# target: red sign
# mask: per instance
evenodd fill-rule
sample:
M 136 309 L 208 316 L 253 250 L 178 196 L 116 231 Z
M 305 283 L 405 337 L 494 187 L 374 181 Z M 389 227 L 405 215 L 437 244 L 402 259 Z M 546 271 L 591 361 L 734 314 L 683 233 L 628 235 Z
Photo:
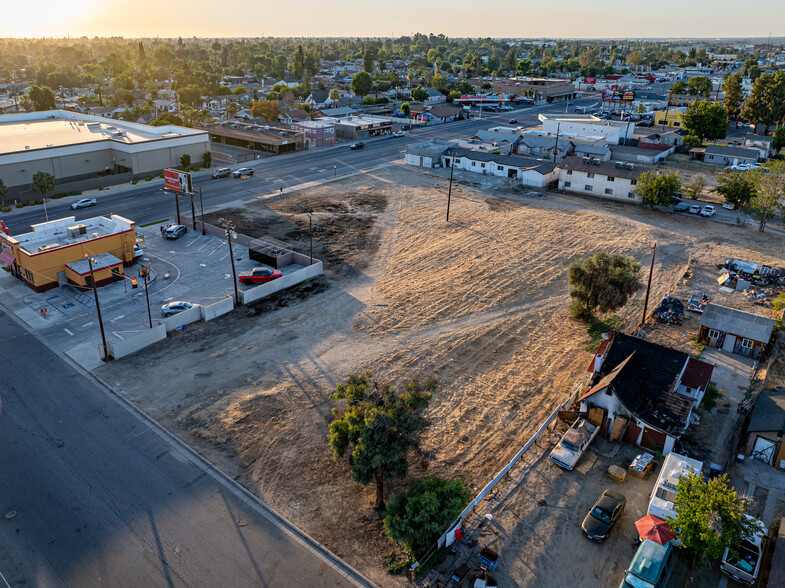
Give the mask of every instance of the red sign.
M 596 84 L 596 78 L 594 77 L 585 77 L 584 79 L 584 83 L 587 84 Z
M 192 192 L 191 173 L 173 169 L 165 169 L 164 171 L 165 189 L 184 193 L 188 193 Z

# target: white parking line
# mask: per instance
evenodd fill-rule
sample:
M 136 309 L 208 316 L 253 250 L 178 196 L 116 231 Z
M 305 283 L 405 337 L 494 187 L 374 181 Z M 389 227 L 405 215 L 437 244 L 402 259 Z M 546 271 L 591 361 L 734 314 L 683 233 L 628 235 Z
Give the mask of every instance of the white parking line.
M 69 330 L 70 329 L 65 328 L 64 331 L 71 336 L 75 335 Z
M 196 250 L 197 252 L 202 250 L 205 247 L 211 243 L 211 240 L 207 240 L 203 245 Z
M 190 246 L 201 238 L 201 236 L 198 236 L 192 240 L 186 247 L 190 247 Z

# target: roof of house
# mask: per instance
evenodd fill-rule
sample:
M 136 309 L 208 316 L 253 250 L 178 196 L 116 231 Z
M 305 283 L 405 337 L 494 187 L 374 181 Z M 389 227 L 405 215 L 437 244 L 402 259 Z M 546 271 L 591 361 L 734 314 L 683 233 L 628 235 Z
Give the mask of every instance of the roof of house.
M 768 142 L 770 143 L 774 141 L 774 137 L 770 136 L 761 135 L 750 133 L 744 135 L 745 141 Z
M 542 160 L 512 155 L 503 155 L 457 148 L 450 148 L 446 154 L 456 157 L 465 158 L 470 160 L 486 162 L 492 162 L 504 165 L 537 171 L 541 174 L 546 174 L 552 172 L 556 167 L 554 163 Z
M 637 179 L 641 173 L 650 169 L 651 167 L 635 163 L 632 170 L 625 167 L 617 167 L 614 162 L 585 162 L 583 157 L 571 156 L 564 159 L 558 166 L 559 169 L 563 169 L 623 178 L 632 179 Z
M 438 139 L 434 139 L 424 142 L 410 144 L 406 146 L 406 150 L 407 154 L 418 156 L 424 156 L 431 157 L 438 156 L 445 152 L 454 143 Z
M 751 414 L 749 424 L 747 428 L 748 432 L 759 432 L 770 431 L 774 432 L 785 433 L 785 390 L 779 390 L 765 391 L 761 392 Z
M 321 104 L 325 102 L 329 99 L 329 92 L 325 90 L 315 90 L 311 93 L 310 100 L 316 104 Z
M 351 115 L 356 113 L 358 111 L 352 107 L 342 106 L 344 107 L 326 108 L 319 111 L 326 116 L 334 117 L 338 117 Z
M 597 155 L 603 156 L 610 152 L 610 148 L 606 145 L 602 146 L 598 145 L 584 144 L 576 144 L 574 150 L 576 154 L 580 154 Z
M 463 108 L 459 106 L 450 104 L 439 104 L 432 107 L 429 112 L 438 118 L 444 118 L 454 116 L 459 113 L 462 112 Z
M 768 343 L 776 321 L 772 319 L 739 310 L 710 303 L 705 308 L 700 320 L 700 325 L 709 328 L 764 343 Z
M 758 155 L 757 150 L 721 145 L 707 145 L 705 151 L 706 155 L 712 154 L 732 157 L 736 157 L 757 159 Z
M 444 96 L 441 92 L 437 90 L 432 88 L 429 88 L 425 90 L 428 94 L 428 96 Z
M 712 377 L 714 366 L 715 365 L 690 357 L 681 378 L 681 383 L 686 386 L 695 389 L 701 389 L 705 390 Z
M 612 336 L 599 372 L 601 379 L 584 397 L 584 399 L 609 386 L 625 407 L 643 421 L 668 433 L 680 433 L 684 428 L 694 400 L 674 392 L 673 388 L 689 357 L 685 353 L 617 332 Z
M 520 136 L 515 134 L 503 132 L 484 130 L 480 130 L 475 133 L 474 137 L 484 141 L 488 141 L 500 143 L 505 142 L 512 144 L 517 142 L 520 138 Z

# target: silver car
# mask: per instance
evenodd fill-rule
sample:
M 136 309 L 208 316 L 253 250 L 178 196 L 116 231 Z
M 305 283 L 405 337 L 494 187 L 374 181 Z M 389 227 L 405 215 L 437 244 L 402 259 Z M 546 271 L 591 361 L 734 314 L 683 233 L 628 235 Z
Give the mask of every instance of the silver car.
M 95 206 L 97 203 L 96 199 L 90 198 L 84 198 L 86 199 L 81 199 L 71 204 L 71 209 L 75 210 L 83 208 Z
M 189 302 L 183 301 L 176 301 L 165 304 L 161 307 L 161 313 L 164 318 L 167 318 L 173 315 L 189 310 L 193 308 L 193 304 Z

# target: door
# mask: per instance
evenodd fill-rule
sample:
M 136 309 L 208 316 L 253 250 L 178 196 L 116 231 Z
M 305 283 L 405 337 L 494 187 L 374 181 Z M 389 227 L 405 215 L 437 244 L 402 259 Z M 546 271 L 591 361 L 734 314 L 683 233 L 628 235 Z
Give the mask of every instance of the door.
M 730 334 L 726 334 L 725 340 L 722 346 L 722 350 L 731 353 L 733 353 L 736 337 Z
M 623 439 L 625 443 L 636 444 L 641 430 L 634 422 L 630 421 L 625 430 Z
M 761 437 L 757 437 L 755 443 L 751 456 L 753 459 L 757 459 L 771 465 L 773 459 L 776 442 Z
M 645 448 L 655 451 L 662 452 L 667 438 L 666 434 L 660 431 L 646 427 L 644 427 L 640 445 Z

